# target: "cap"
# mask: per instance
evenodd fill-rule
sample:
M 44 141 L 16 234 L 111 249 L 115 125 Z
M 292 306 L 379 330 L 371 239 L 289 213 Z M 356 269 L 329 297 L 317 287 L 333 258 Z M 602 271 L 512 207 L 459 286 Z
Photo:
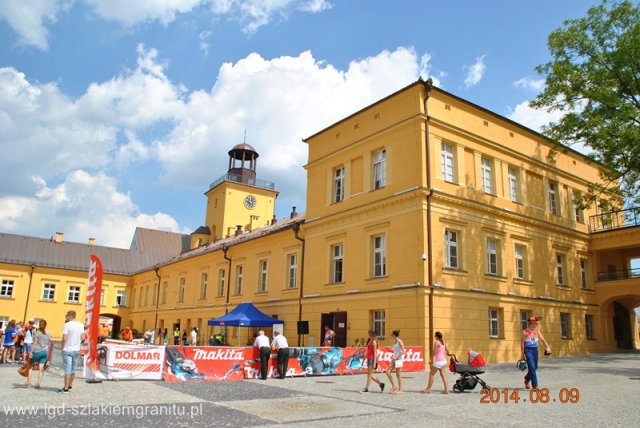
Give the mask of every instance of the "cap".
M 529 317 L 528 319 L 528 323 L 537 323 L 538 321 L 536 317 Z

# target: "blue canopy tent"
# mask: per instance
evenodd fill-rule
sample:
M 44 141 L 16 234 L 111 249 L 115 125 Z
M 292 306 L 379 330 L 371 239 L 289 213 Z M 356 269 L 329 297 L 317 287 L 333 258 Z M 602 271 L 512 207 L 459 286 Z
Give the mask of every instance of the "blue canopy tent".
M 208 326 L 218 326 L 261 327 L 273 326 L 275 324 L 284 324 L 284 321 L 268 316 L 255 307 L 252 303 L 241 303 L 230 312 L 223 316 L 213 319 L 208 320 Z M 240 340 L 240 336 L 238 336 L 238 340 Z

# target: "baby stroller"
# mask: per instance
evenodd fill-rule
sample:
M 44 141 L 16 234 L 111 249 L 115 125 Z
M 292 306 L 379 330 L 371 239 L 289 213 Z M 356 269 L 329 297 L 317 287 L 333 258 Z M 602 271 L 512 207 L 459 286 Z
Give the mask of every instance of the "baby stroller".
M 465 390 L 473 390 L 479 381 L 483 388 L 490 389 L 490 387 L 477 375 L 485 373 L 485 362 L 481 354 L 470 349 L 468 351 L 468 364 L 459 363 L 455 355 L 450 353 L 450 371 L 460 375 L 460 378 L 455 383 L 453 387 L 454 392 L 462 392 Z

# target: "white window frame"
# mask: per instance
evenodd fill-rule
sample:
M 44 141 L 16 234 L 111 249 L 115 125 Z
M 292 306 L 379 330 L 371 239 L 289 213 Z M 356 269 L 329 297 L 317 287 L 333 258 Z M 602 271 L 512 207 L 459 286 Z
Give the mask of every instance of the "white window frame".
M 218 272 L 218 278 L 217 297 L 223 297 L 225 292 L 226 274 L 226 270 L 224 269 L 219 269 Z
M 508 178 L 509 182 L 510 198 L 512 202 L 519 202 L 518 191 L 519 187 L 518 174 L 517 168 L 510 166 L 508 168 Z
M 68 288 L 67 300 L 65 301 L 68 303 L 80 303 L 81 286 L 77 285 L 69 285 Z
M 484 193 L 494 195 L 493 186 L 493 172 L 492 161 L 488 158 L 482 157 L 481 160 L 482 182 L 482 186 Z
M 560 323 L 561 339 L 565 339 L 566 340 L 571 339 L 571 320 L 570 313 L 560 313 Z
M 298 261 L 298 257 L 297 253 L 287 255 L 287 273 L 288 271 L 287 280 L 287 289 L 293 289 L 297 288 L 297 279 Z
M 548 185 L 548 189 L 549 207 L 551 213 L 555 215 L 560 215 L 558 203 L 558 191 L 559 187 L 557 182 L 553 181 L 549 181 Z
M 0 290 L 0 297 L 9 298 L 13 297 L 13 293 L 14 285 L 15 284 L 14 280 L 4 279 L 3 278 Z
M 487 238 L 486 243 L 487 270 L 486 273 L 490 275 L 498 276 L 500 272 L 498 252 L 498 245 L 499 241 L 494 238 Z
M 565 270 L 566 262 L 566 256 L 563 254 L 558 252 L 556 255 L 556 275 L 557 285 L 566 286 L 566 268 Z
M 179 280 L 178 293 L 178 297 L 177 302 L 184 302 L 185 297 L 186 283 L 186 278 L 184 277 L 180 277 Z
M 515 271 L 515 276 L 517 279 L 526 280 L 528 275 L 527 268 L 526 258 L 527 254 L 527 247 L 523 245 L 519 244 L 515 244 L 514 247 Z
M 268 259 L 261 259 L 259 262 L 259 279 L 258 292 L 268 292 Z
M 333 202 L 336 203 L 340 202 L 344 199 L 345 193 L 345 189 L 344 185 L 345 181 L 345 169 L 343 166 L 337 168 L 334 170 L 333 189 Z
M 208 278 L 208 272 L 201 272 L 200 296 L 200 299 L 205 299 L 207 298 Z
M 489 319 L 489 338 L 500 338 L 500 310 L 497 308 L 490 308 L 488 313 Z
M 460 268 L 459 257 L 459 232 L 455 230 L 445 229 L 445 267 L 451 269 L 456 269 L 456 270 Z
M 373 158 L 373 189 L 379 189 L 385 187 L 386 183 L 386 150 L 382 149 L 374 153 Z
M 342 243 L 338 243 L 331 246 L 331 283 L 342 283 L 344 279 L 343 275 L 344 259 L 344 248 Z
M 236 268 L 236 279 L 235 283 L 234 292 L 236 296 L 241 295 L 242 295 L 243 281 L 244 268 L 243 265 L 237 265 Z
M 100 302 L 100 307 L 105 306 L 104 301 L 105 301 L 105 297 L 107 292 L 107 288 L 105 288 L 104 285 L 101 289 Z
M 576 191 L 573 191 L 571 200 L 572 212 L 573 217 L 577 223 L 584 223 L 584 210 L 580 209 L 577 204 L 576 202 L 576 198 L 580 197 L 580 193 Z
M 385 335 L 386 319 L 385 310 L 383 309 L 371 310 L 371 321 L 372 329 L 375 333 L 377 338 L 384 339 Z
M 42 298 L 43 301 L 55 301 L 56 288 L 56 284 L 48 283 L 44 283 L 43 285 Z
M 120 290 L 116 290 L 115 302 L 114 306 L 119 307 L 126 307 L 126 299 L 127 295 L 126 290 L 124 290 L 118 289 Z
M 10 320 L 8 316 L 0 316 L 0 330 L 2 330 L 4 332 Z
M 441 161 L 442 177 L 445 182 L 455 183 L 455 160 L 454 149 L 453 145 L 445 143 L 441 143 Z
M 386 270 L 386 238 L 385 234 L 380 234 L 372 236 L 372 277 L 376 278 L 380 277 L 384 277 L 387 275 Z

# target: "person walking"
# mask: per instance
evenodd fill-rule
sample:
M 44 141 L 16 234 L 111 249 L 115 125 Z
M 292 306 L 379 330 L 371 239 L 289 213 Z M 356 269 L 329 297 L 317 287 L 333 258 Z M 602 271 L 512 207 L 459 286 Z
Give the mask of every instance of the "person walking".
M 274 338 L 272 344 L 272 348 L 277 351 L 277 366 L 279 377 L 280 379 L 284 379 L 286 375 L 288 368 L 289 354 L 288 343 L 286 337 L 282 334 L 275 330 L 274 334 Z
M 27 357 L 31 352 L 34 340 L 34 335 L 35 331 L 34 326 L 35 319 L 30 319 L 25 325 L 23 329 L 23 337 L 24 335 L 23 344 L 23 361 L 26 361 Z
M 68 393 L 72 388 L 75 377 L 75 371 L 80 354 L 81 342 L 86 339 L 85 329 L 83 324 L 75 319 L 76 315 L 76 311 L 68 311 L 65 317 L 66 322 L 63 328 L 62 349 L 62 356 L 65 376 L 64 377 L 64 387 L 58 390 L 59 393 Z
M 192 346 L 196 346 L 197 345 L 197 341 L 198 331 L 196 327 L 193 327 L 190 335 L 191 337 L 191 344 Z
M 27 381 L 25 385 L 27 387 L 31 385 L 31 375 L 34 369 L 37 365 L 38 369 L 38 373 L 37 382 L 33 388 L 40 389 L 43 378 L 44 368 L 47 362 L 49 354 L 49 347 L 51 339 L 51 334 L 46 331 L 47 324 L 46 320 L 41 319 L 37 330 L 34 336 L 32 350 L 30 354 L 31 358 L 32 369 L 27 376 Z
M 9 322 L 5 330 L 4 335 L 4 341 L 3 343 L 4 347 L 2 353 L 2 364 L 10 363 L 14 363 L 15 359 L 15 345 L 14 341 L 17 334 L 15 327 L 15 320 L 11 319 Z M 10 353 L 10 360 L 7 358 Z
M 528 327 L 522 331 L 521 340 L 521 360 L 527 360 L 528 371 L 524 379 L 524 384 L 527 389 L 538 387 L 538 380 L 537 373 L 539 352 L 538 349 L 538 345 L 539 339 L 542 340 L 545 346 L 545 355 L 551 354 L 551 349 L 538 327 L 538 320 L 535 316 L 528 319 Z
M 327 325 L 326 324 L 324 328 L 325 330 L 324 338 L 323 345 L 324 346 L 333 346 L 334 342 L 335 332 Z
M 436 341 L 434 342 L 434 346 L 432 354 L 433 358 L 432 359 L 428 383 L 427 387 L 421 391 L 424 393 L 430 393 L 434 378 L 435 373 L 439 371 L 443 382 L 444 387 L 443 394 L 448 394 L 448 385 L 445 373 L 445 368 L 447 365 L 446 357 L 449 353 L 448 347 L 443 340 L 443 336 L 441 332 L 437 331 L 435 334 Z
M 374 370 L 377 369 L 378 361 L 378 344 L 375 332 L 371 330 L 368 333 L 368 340 L 366 345 L 365 356 L 367 363 L 367 378 L 365 386 L 360 392 L 363 393 L 369 392 L 369 388 L 371 381 L 376 382 L 380 388 L 380 393 L 384 392 L 385 384 L 378 379 L 373 373 Z
M 406 351 L 403 342 L 399 337 L 400 331 L 395 329 L 392 334 L 394 340 L 393 347 L 394 354 L 393 359 L 390 365 L 386 370 L 386 374 L 392 386 L 390 394 L 400 394 L 403 392 L 402 387 L 402 383 L 401 370 L 403 366 L 403 361 Z M 398 384 L 399 385 L 395 386 L 391 373 L 393 371 L 395 371 Z
M 259 357 L 261 365 L 261 379 L 266 381 L 268 369 L 268 364 L 270 356 L 271 350 L 268 337 L 265 335 L 263 330 L 260 330 L 254 342 L 254 347 L 258 349 Z

